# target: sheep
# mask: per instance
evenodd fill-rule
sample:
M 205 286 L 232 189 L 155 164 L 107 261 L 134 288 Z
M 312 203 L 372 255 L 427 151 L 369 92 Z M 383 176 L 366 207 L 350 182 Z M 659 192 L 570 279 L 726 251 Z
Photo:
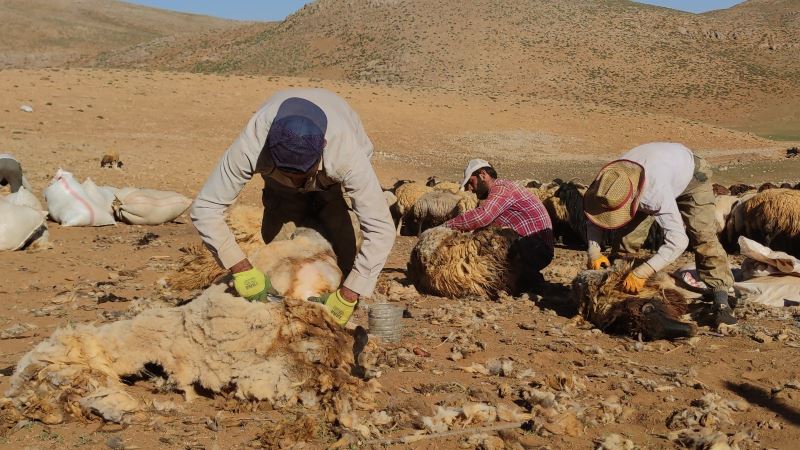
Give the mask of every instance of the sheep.
M 433 186 L 434 190 L 454 193 L 463 192 L 462 186 L 457 183 L 453 182 L 442 181 L 444 182 L 440 182 Z
M 800 258 L 800 192 L 795 190 L 775 188 L 758 193 L 744 203 L 742 212 L 744 229 L 744 236 L 759 242 L 776 251 L 783 251 Z
M 399 237 L 401 231 L 404 219 L 418 199 L 428 192 L 432 192 L 433 188 L 421 184 L 421 183 L 412 182 L 400 185 L 395 191 L 398 218 L 396 233 Z
M 241 242 L 241 246 L 252 265 L 265 273 L 280 296 L 303 300 L 320 292 L 333 292 L 338 288 L 343 274 L 337 265 L 337 259 L 329 242 L 313 229 L 298 227 L 289 240 L 275 240 L 266 245 L 258 239 Z M 186 254 L 181 260 L 182 267 L 167 279 L 167 283 L 171 288 L 187 290 L 202 289 L 214 283 L 225 283 L 230 281 L 229 271 L 219 266 L 208 250 L 204 246 L 194 245 L 185 250 Z
M 582 246 L 587 244 L 586 237 L 586 220 L 583 207 L 583 196 L 587 190 L 586 186 L 570 181 L 561 184 L 555 192 L 553 197 L 548 198 L 545 207 L 551 216 L 554 232 L 557 237 L 561 236 L 563 240 L 577 243 Z
M 120 159 L 118 151 L 110 151 L 103 155 L 101 159 L 100 166 L 102 168 L 120 168 L 124 165 Z
M 722 234 L 726 227 L 727 221 L 731 213 L 733 206 L 741 200 L 737 197 L 728 195 L 717 195 L 715 198 L 715 205 L 716 233 L 718 236 Z
M 459 185 L 458 183 L 446 181 L 442 181 L 438 180 L 436 176 L 430 176 L 426 182 L 426 186 L 431 187 L 436 190 L 457 193 L 463 190 L 463 186 Z
M 587 270 L 580 272 L 572 282 L 572 299 L 581 316 L 603 331 L 628 335 L 634 337 L 642 336 L 646 340 L 669 339 L 694 336 L 697 331 L 696 325 L 679 321 L 680 317 L 688 312 L 688 306 L 685 298 L 678 292 L 672 289 L 664 289 L 652 282 L 647 284 L 642 292 L 636 296 L 624 294 L 618 287 L 633 265 L 631 261 L 617 260 L 609 270 Z
M 167 285 L 174 289 L 187 290 L 204 289 L 228 273 L 226 269 L 222 268 L 208 249 L 202 243 L 196 243 L 180 249 L 185 253 L 179 261 L 180 267 L 177 271 L 167 277 Z M 248 254 L 265 245 L 261 233 L 261 225 L 263 218 L 263 208 L 259 207 L 240 204 L 235 204 L 226 211 L 225 219 L 237 242 L 244 252 Z
M 749 185 L 738 183 L 739 184 L 734 184 L 729 187 L 730 195 L 738 196 L 755 190 L 755 187 Z
M 412 207 L 408 215 L 413 219 L 417 226 L 417 231 L 416 235 L 418 236 L 426 229 L 443 224 L 446 221 L 478 206 L 477 198 L 474 193 L 464 192 L 455 193 L 435 190 L 421 196 Z
M 731 194 L 730 190 L 726 187 L 722 185 L 716 183 L 712 183 L 712 188 L 714 195 L 718 196 L 723 195 L 731 195 Z
M 250 253 L 248 257 L 252 264 L 264 272 L 269 278 L 274 289 L 282 296 L 300 300 L 304 300 L 324 292 L 332 292 L 339 288 L 342 277 L 342 273 L 337 264 L 337 259 L 330 243 L 326 240 L 315 230 L 308 228 L 298 227 L 289 240 L 274 241 L 257 248 Z
M 463 232 L 439 226 L 423 232 L 412 251 L 407 267 L 407 274 L 418 290 L 443 297 L 458 298 L 473 296 L 494 298 L 501 291 L 512 292 L 517 282 L 517 265 L 511 261 L 509 254 L 513 242 L 520 237 L 512 229 L 486 228 L 470 232 Z
M 544 184 L 540 181 L 535 179 L 524 179 L 522 180 L 516 180 L 515 182 L 521 186 L 523 187 L 530 188 L 538 188 L 542 186 Z
M 273 408 L 319 408 L 333 421 L 340 413 L 374 409 L 374 389 L 351 374 L 354 367 L 354 339 L 347 330 L 339 326 L 321 304 L 290 299 L 280 302 L 252 303 L 228 293 L 225 286 L 216 284 L 183 306 L 148 309 L 134 318 L 101 325 L 69 325 L 56 331 L 24 356 L 18 363 L 5 398 L 0 404 L 0 412 L 4 418 L 25 418 L 51 424 L 61 423 L 70 415 L 81 418 L 94 415 L 118 423 L 147 423 L 152 403 L 135 397 L 120 377 L 143 374 L 148 363 L 160 366 L 167 379 L 167 384 L 182 392 L 187 403 L 195 398 L 195 384 L 213 393 L 227 393 L 241 401 L 264 401 Z
M 749 193 L 741 196 L 731 205 L 731 209 L 725 221 L 725 227 L 724 231 L 720 236 L 720 241 L 726 251 L 731 252 L 738 251 L 738 237 L 744 234 L 745 228 L 744 206 L 747 201 L 753 197 L 756 193 Z
M 762 192 L 766 190 L 778 188 L 779 187 L 775 184 L 771 182 L 766 182 L 759 186 L 758 191 L 758 192 Z

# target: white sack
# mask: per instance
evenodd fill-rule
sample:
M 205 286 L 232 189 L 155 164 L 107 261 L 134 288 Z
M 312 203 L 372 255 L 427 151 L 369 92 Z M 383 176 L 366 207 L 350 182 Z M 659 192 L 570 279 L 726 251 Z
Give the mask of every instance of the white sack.
M 757 242 L 740 235 L 738 242 L 740 249 L 740 254 L 748 258 L 763 264 L 762 268 L 770 273 L 780 273 L 792 275 L 800 277 L 800 260 L 784 252 L 778 251 L 774 251 L 767 247 Z M 745 278 L 751 278 L 746 275 Z
M 45 215 L 40 211 L 29 207 L 14 204 L 6 200 L 2 199 L 0 202 L 0 250 L 17 250 L 22 248 L 37 236 L 43 232 L 42 228 L 46 229 Z
M 749 302 L 757 303 L 775 307 L 792 306 L 796 306 L 800 305 L 800 277 L 785 275 L 772 275 L 754 278 L 744 281 L 734 283 L 734 288 L 739 296 Z
M 171 221 L 175 219 L 188 209 L 193 200 L 175 192 L 146 189 L 124 188 L 117 192 L 116 197 L 119 203 L 115 208 L 117 218 L 125 223 L 140 225 L 156 225 Z
M 742 236 L 738 240 L 742 255 L 747 256 L 742 265 L 741 270 L 733 269 L 735 280 L 733 287 L 738 297 L 746 301 L 775 307 L 792 306 L 800 306 L 800 260 L 784 252 L 774 251 L 759 243 Z M 694 264 L 680 269 L 673 275 L 690 289 L 704 288 L 705 284 L 698 280 Z
M 87 177 L 82 186 L 90 200 L 96 205 L 100 206 L 103 210 L 113 215 L 113 207 L 112 207 L 115 197 L 116 190 L 114 188 L 97 186 L 91 179 Z
M 51 184 L 45 189 L 44 193 L 50 215 L 54 220 L 65 226 L 96 226 L 111 225 L 115 223 L 114 217 L 100 205 L 94 203 L 84 190 L 83 186 L 78 183 L 70 172 L 59 169 Z
M 5 201 L 6 200 L 13 204 L 23 206 L 27 206 L 37 211 L 44 211 L 41 204 L 34 194 L 29 190 L 23 186 L 15 193 L 13 193 L 5 197 Z
M 741 254 L 747 257 L 742 265 L 742 281 L 735 283 L 734 287 L 741 296 L 753 302 L 774 306 L 795 306 L 800 305 L 800 259 L 783 252 L 773 250 L 759 243 L 742 236 L 738 240 Z

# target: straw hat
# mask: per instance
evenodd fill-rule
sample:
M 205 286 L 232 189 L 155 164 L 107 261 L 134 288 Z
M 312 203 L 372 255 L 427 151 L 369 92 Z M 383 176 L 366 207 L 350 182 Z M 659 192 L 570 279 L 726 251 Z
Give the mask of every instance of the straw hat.
M 584 212 L 589 221 L 601 228 L 610 230 L 622 227 L 631 221 L 636 214 L 645 178 L 644 169 L 640 164 L 627 160 L 616 160 L 603 167 L 584 195 Z

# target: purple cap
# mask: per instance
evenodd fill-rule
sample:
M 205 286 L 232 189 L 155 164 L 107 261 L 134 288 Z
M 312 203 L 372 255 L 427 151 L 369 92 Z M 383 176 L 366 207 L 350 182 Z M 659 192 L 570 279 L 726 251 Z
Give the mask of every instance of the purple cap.
M 296 97 L 292 97 L 282 102 L 268 132 L 265 148 L 269 151 L 276 168 L 300 172 L 307 172 L 320 161 L 325 143 L 325 134 L 327 127 L 327 118 L 322 109 L 308 100 Z

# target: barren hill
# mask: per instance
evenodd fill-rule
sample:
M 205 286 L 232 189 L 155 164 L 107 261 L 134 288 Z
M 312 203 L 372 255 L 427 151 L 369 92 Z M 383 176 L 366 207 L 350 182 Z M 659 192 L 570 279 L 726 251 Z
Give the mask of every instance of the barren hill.
M 148 42 L 161 37 L 184 33 L 194 33 L 212 29 L 222 29 L 243 24 L 237 22 L 196 15 L 172 12 L 140 6 L 112 0 L 0 0 L 0 68 L 55 66 L 81 58 L 93 57 L 102 51 L 125 48 L 141 42 Z
M 255 25 L 223 33 L 141 45 L 129 51 L 105 55 L 99 66 L 157 68 L 200 71 L 293 75 L 441 87 L 453 91 L 497 97 L 512 94 L 518 103 L 547 98 L 608 105 L 671 114 L 728 125 L 757 128 L 786 115 L 789 128 L 800 122 L 793 108 L 800 100 L 800 75 L 796 63 L 800 50 L 797 26 L 800 3 L 795 0 L 751 0 L 731 9 L 698 15 L 620 0 L 587 0 L 568 2 L 541 0 L 439 0 L 317 0 L 277 25 Z

